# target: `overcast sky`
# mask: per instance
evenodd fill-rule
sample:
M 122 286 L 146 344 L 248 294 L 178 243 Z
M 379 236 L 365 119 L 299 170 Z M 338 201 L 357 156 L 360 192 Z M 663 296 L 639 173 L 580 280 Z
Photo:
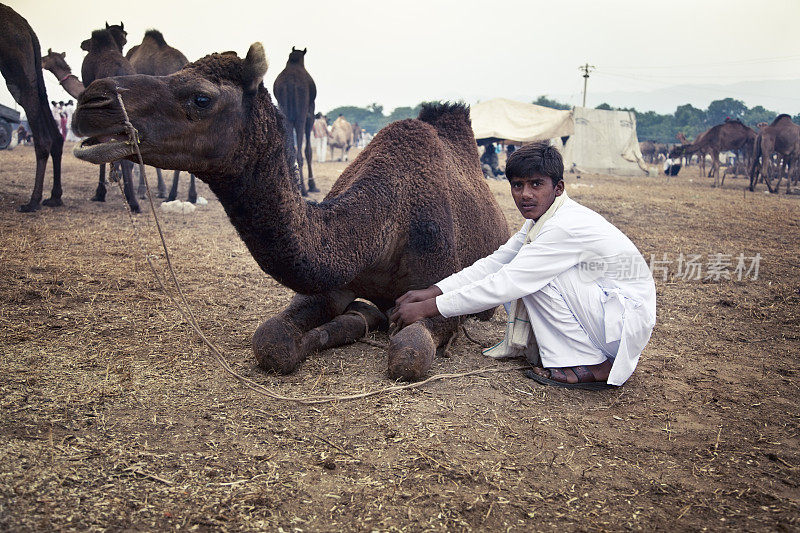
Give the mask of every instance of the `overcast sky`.
M 128 32 L 128 47 L 139 43 L 146 28 L 160 29 L 169 44 L 181 50 L 191 61 L 214 51 L 234 50 L 243 57 L 252 41 L 262 41 L 271 64 L 264 83 L 270 90 L 292 47 L 307 48 L 306 65 L 318 88 L 317 109 L 325 111 L 340 105 L 364 106 L 377 101 L 387 112 L 398 106 L 413 106 L 421 101 L 451 99 L 473 103 L 499 96 L 530 102 L 540 95 L 556 96 L 570 104 L 580 105 L 583 82 L 578 66 L 588 62 L 596 68 L 589 79 L 587 106 L 600 104 L 592 93 L 651 90 L 680 84 L 727 83 L 756 80 L 800 79 L 799 0 L 674 0 L 653 2 L 642 0 L 510 0 L 503 2 L 463 0 L 347 0 L 329 1 L 301 0 L 207 1 L 137 0 L 130 2 L 86 0 L 70 3 L 41 0 L 3 0 L 31 23 L 45 53 L 48 48 L 67 53 L 66 59 L 78 76 L 84 53 L 78 46 L 92 30 L 123 21 Z M 696 96 L 682 89 L 687 101 L 703 108 L 718 95 L 699 90 Z M 68 99 L 50 72 L 44 72 L 51 101 Z M 785 107 L 774 111 L 800 112 L 800 95 L 786 98 Z M 0 90 L 0 103 L 14 105 L 5 85 Z M 757 105 L 760 94 L 751 94 L 747 105 Z

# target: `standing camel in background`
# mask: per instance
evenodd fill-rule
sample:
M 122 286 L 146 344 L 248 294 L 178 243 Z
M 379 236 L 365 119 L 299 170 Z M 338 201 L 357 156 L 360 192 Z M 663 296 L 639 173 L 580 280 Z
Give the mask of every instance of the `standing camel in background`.
M 127 59 L 121 54 L 118 43 L 109 29 L 92 31 L 89 47 L 90 51 L 84 58 L 81 70 L 82 83 L 86 88 L 96 79 L 114 76 L 122 76 L 135 74 L 134 70 Z M 133 164 L 129 161 L 121 161 L 124 189 L 124 194 L 132 212 L 137 213 L 141 211 L 133 190 L 132 179 Z M 104 202 L 106 194 L 105 177 L 105 165 L 101 163 L 98 185 L 94 197 L 90 200 Z
M 65 52 L 60 53 L 54 52 L 48 48 L 48 54 L 41 58 L 41 68 L 50 71 L 58 80 L 64 90 L 73 97 L 77 99 L 85 88 L 82 82 L 73 74 L 70 66 L 66 63 L 65 56 Z
M 178 50 L 168 45 L 159 31 L 154 29 L 146 31 L 141 44 L 133 47 L 127 52 L 126 56 L 136 73 L 157 76 L 165 76 L 176 72 L 184 67 L 188 62 L 187 58 Z M 167 197 L 167 201 L 172 201 L 177 198 L 180 170 L 174 170 L 172 187 L 168 196 L 166 194 L 166 186 L 162 176 L 162 170 L 156 166 L 158 198 Z M 188 201 L 196 204 L 197 198 L 195 176 L 191 173 L 188 197 Z M 143 198 L 145 193 L 144 186 L 144 180 L 140 175 L 139 188 L 139 195 Z
M 312 150 L 310 138 L 314 119 L 316 91 L 315 83 L 304 67 L 304 59 L 307 49 L 297 50 L 293 47 L 284 70 L 277 77 L 273 86 L 273 91 L 279 108 L 286 118 L 289 125 L 288 134 L 290 139 L 294 136 L 301 194 L 305 197 L 308 192 L 320 192 L 314 183 L 312 168 Z M 307 191 L 303 177 L 303 153 L 308 163 L 308 187 Z
M 330 154 L 329 160 L 333 162 L 334 152 L 337 148 L 341 150 L 341 156 L 338 161 L 348 161 L 348 152 L 353 142 L 353 129 L 350 123 L 344 117 L 340 115 L 333 123 L 328 141 L 328 147 Z
M 701 151 L 703 148 L 701 141 L 706 132 L 699 133 L 694 142 L 688 141 L 684 133 L 680 132 L 676 134 L 676 138 L 680 143 L 680 145 L 674 147 L 672 152 L 670 157 L 674 157 L 678 155 L 685 158 L 685 166 L 689 167 L 692 157 L 696 155 L 698 158 L 698 166 L 700 166 L 702 175 L 708 177 L 709 177 L 705 170 L 705 158 L 707 154 Z
M 13 98 L 25 111 L 33 137 L 36 160 L 35 182 L 33 191 L 29 202 L 19 207 L 20 212 L 31 212 L 39 209 L 43 190 L 44 178 L 48 157 L 53 157 L 53 185 L 50 198 L 41 203 L 53 207 L 62 205 L 61 168 L 61 160 L 64 140 L 50 110 L 42 72 L 40 44 L 37 37 L 26 20 L 8 6 L 0 4 L 0 71 Z
M 48 54 L 41 58 L 42 69 L 50 71 L 59 81 L 63 89 L 76 99 L 78 99 L 85 89 L 83 82 L 72 73 L 71 68 L 67 63 L 65 59 L 66 52 L 61 53 L 53 52 L 52 49 L 48 49 Z M 100 175 L 98 188 L 92 201 L 105 201 L 105 164 L 100 164 Z M 121 167 L 121 163 L 117 162 L 111 164 L 118 171 Z
M 792 173 L 796 171 L 800 157 L 800 126 L 794 123 L 788 114 L 781 114 L 768 126 L 761 129 L 755 142 L 750 170 L 750 190 L 754 191 L 758 178 L 759 172 L 770 192 L 777 192 L 785 169 L 788 169 L 786 194 L 791 194 Z M 777 153 L 781 160 L 778 175 L 778 182 L 773 190 L 769 169 L 773 153 Z
M 697 152 L 703 154 L 703 160 L 706 153 L 712 157 L 712 166 L 709 174 L 714 174 L 714 182 L 711 187 L 723 186 L 724 182 L 724 173 L 720 181 L 719 169 L 720 165 L 719 156 L 721 152 L 728 151 L 750 150 L 756 136 L 755 132 L 738 120 L 731 120 L 715 126 L 698 136 L 696 141 L 684 147 L 685 151 L 690 153 Z

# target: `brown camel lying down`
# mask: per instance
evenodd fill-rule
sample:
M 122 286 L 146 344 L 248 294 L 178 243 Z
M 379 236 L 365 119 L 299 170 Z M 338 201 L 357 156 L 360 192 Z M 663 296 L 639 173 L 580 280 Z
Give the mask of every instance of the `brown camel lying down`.
M 285 122 L 261 81 L 268 67 L 261 44 L 256 42 L 243 60 L 233 53 L 212 54 L 165 78 L 139 75 L 96 80 L 81 97 L 73 121 L 79 135 L 90 137 L 74 150 L 77 157 L 93 162 L 135 158 L 135 148 L 122 135 L 123 114 L 115 96 L 120 91 L 132 124 L 138 131 L 142 156 L 146 165 L 190 171 L 210 186 L 262 270 L 298 293 L 286 310 L 262 324 L 253 337 L 253 349 L 261 367 L 284 373 L 292 372 L 310 353 L 354 341 L 364 334 L 366 318 L 370 328 L 387 327 L 385 314 L 396 298 L 410 289 L 423 288 L 491 253 L 508 238 L 507 224 L 482 175 L 467 109 L 463 105 L 425 105 L 419 119 L 398 121 L 386 127 L 345 170 L 321 204 L 307 203 L 302 199 L 288 161 Z M 458 320 L 439 317 L 414 323 L 392 337 L 388 355 L 389 376 L 394 379 L 419 379 L 430 369 L 437 347 L 444 345 L 457 328 Z M 482 313 L 481 319 L 491 316 L 492 310 Z

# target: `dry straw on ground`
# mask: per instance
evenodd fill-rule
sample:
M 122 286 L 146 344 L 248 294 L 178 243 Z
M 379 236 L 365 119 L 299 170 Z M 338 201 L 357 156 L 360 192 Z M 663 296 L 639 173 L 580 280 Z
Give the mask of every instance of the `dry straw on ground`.
M 473 376 L 358 401 L 306 406 L 268 400 L 246 389 L 224 373 L 160 289 L 133 238 L 120 195 L 112 188 L 107 204 L 90 203 L 96 168 L 65 157 L 65 206 L 24 216 L 14 210 L 29 197 L 34 159 L 31 147 L 0 154 L 0 528 L 14 530 L 188 529 L 193 530 L 481 530 L 676 528 L 798 529 L 800 458 L 797 359 L 800 346 L 800 198 L 743 192 L 744 179 L 727 179 L 725 189 L 715 190 L 693 168 L 671 180 L 587 175 L 566 179 L 571 196 L 602 213 L 632 238 L 646 257 L 677 259 L 679 254 L 761 256 L 758 280 L 684 280 L 670 264 L 665 281 L 658 278 L 659 323 L 634 377 L 620 390 L 597 393 L 542 388 L 515 371 Z M 287 396 L 361 393 L 390 385 L 385 376 L 386 359 L 382 349 L 361 343 L 315 355 L 291 376 L 268 375 L 255 368 L 248 342 L 257 325 L 287 304 L 292 294 L 259 270 L 206 187 L 200 189 L 211 203 L 189 215 L 162 216 L 175 268 L 203 331 L 220 346 L 234 370 Z M 462 335 L 434 365 L 435 373 L 459 373 L 494 364 L 483 359 L 476 346 Z M 500 314 L 489 323 L 467 322 L 467 330 L 478 342 L 494 342 L 503 332 Z M 513 229 L 521 222 L 504 182 L 491 183 Z M 344 164 L 316 164 L 323 191 L 328 189 Z M 152 230 L 144 230 L 145 245 L 163 269 L 163 255 Z M 148 227 L 147 215 L 138 216 L 140 226 Z M 385 343 L 384 333 L 370 338 Z

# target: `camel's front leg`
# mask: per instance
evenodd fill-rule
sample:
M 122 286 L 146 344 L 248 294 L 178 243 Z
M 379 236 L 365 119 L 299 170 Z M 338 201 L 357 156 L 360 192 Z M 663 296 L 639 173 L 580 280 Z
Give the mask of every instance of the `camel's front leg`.
M 329 322 L 311 330 L 304 335 L 300 344 L 300 351 L 307 354 L 352 343 L 365 336 L 368 331 L 388 329 L 388 317 L 374 306 L 362 301 L 353 301 L 346 309 L 344 313 L 334 318 Z
M 293 372 L 309 353 L 309 346 L 302 342 L 305 333 L 327 323 L 344 312 L 355 296 L 350 290 L 336 290 L 324 294 L 311 296 L 297 294 L 286 309 L 278 315 L 264 322 L 255 332 L 252 342 L 253 351 L 259 366 L 266 370 L 273 370 L 284 375 Z
M 390 378 L 397 380 L 414 381 L 423 378 L 431 368 L 436 352 L 437 347 L 444 345 L 451 337 L 458 327 L 458 318 L 450 318 L 436 317 L 422 320 L 407 326 L 391 338 L 388 353 L 388 373 Z

